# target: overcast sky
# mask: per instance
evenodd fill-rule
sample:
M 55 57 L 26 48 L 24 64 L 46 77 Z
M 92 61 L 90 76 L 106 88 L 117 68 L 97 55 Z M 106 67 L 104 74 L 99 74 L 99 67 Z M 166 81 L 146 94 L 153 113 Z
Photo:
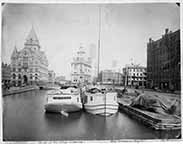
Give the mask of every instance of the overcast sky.
M 16 44 L 18 50 L 20 50 L 24 47 L 24 43 L 27 36 L 33 25 L 41 45 L 41 49 L 45 51 L 49 62 L 49 69 L 54 70 L 57 74 L 67 76 L 69 79 L 71 68 L 71 62 L 75 52 L 76 52 L 81 44 L 83 45 L 88 52 L 90 47 L 97 48 L 99 13 L 97 4 L 22 4 L 5 4 L 3 9 L 2 18 L 3 16 L 2 39 L 2 61 L 10 63 L 10 57 Z M 165 28 L 169 28 L 169 30 L 174 31 L 180 29 L 180 7 L 173 3 L 165 4 L 155 3 L 153 4 L 102 4 L 101 7 L 101 69 L 110 69 L 113 61 L 117 61 L 117 67 L 122 67 L 126 64 L 130 63 L 130 59 L 133 59 L 134 63 L 146 66 L 146 53 L 147 43 L 150 37 L 156 40 L 162 37 L 165 32 Z

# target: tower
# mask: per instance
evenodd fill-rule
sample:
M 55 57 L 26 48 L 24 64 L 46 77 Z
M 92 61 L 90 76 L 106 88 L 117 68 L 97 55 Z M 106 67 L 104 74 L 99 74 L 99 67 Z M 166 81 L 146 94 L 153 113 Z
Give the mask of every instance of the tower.
M 33 25 L 31 29 L 31 30 L 28 35 L 26 39 L 26 40 L 25 44 L 24 42 L 25 48 L 29 48 L 34 51 L 39 50 L 40 50 L 40 46 L 38 38 L 36 34 Z

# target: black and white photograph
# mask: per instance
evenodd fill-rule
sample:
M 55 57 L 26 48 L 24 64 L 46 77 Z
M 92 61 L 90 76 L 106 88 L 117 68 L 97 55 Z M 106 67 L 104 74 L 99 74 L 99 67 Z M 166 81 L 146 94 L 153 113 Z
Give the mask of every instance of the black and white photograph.
M 181 23 L 181 12 L 182 4 L 177 2 L 125 3 L 116 3 L 110 2 L 92 3 L 83 1 L 80 3 L 73 2 L 65 3 L 57 2 L 47 3 L 33 3 L 7 2 L 1 3 L 1 63 L 2 139 L 3 142 L 16 142 L 43 141 L 78 142 L 95 141 L 100 142 L 117 142 L 141 140 L 149 140 L 153 141 L 160 140 L 181 140 L 182 136 L 181 131 L 182 127 L 181 122 L 181 37 L 182 30 Z

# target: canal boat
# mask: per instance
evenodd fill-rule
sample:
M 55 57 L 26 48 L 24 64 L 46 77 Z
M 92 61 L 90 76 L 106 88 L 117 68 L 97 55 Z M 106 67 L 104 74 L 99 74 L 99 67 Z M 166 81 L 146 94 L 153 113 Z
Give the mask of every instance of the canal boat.
M 46 112 L 59 112 L 64 115 L 68 116 L 68 112 L 73 112 L 78 111 L 82 109 L 82 104 L 80 96 L 80 92 L 78 88 L 71 86 L 67 86 L 69 87 L 65 87 L 62 89 L 60 89 L 48 91 L 47 96 L 45 107 Z
M 109 116 L 116 113 L 118 110 L 119 104 L 118 106 L 117 99 L 117 93 L 113 91 L 109 90 L 108 90 L 105 88 L 98 87 L 94 87 L 89 89 L 84 92 L 84 107 L 86 111 L 92 114 L 95 114 L 105 116 Z

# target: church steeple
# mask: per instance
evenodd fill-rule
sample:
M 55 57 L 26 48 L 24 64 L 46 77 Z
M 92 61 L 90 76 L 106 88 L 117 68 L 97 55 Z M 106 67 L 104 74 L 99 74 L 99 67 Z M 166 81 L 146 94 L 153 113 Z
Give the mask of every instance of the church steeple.
M 34 29 L 33 25 L 31 29 L 31 30 L 28 35 L 26 39 L 25 45 L 35 45 L 39 46 L 39 41 Z

